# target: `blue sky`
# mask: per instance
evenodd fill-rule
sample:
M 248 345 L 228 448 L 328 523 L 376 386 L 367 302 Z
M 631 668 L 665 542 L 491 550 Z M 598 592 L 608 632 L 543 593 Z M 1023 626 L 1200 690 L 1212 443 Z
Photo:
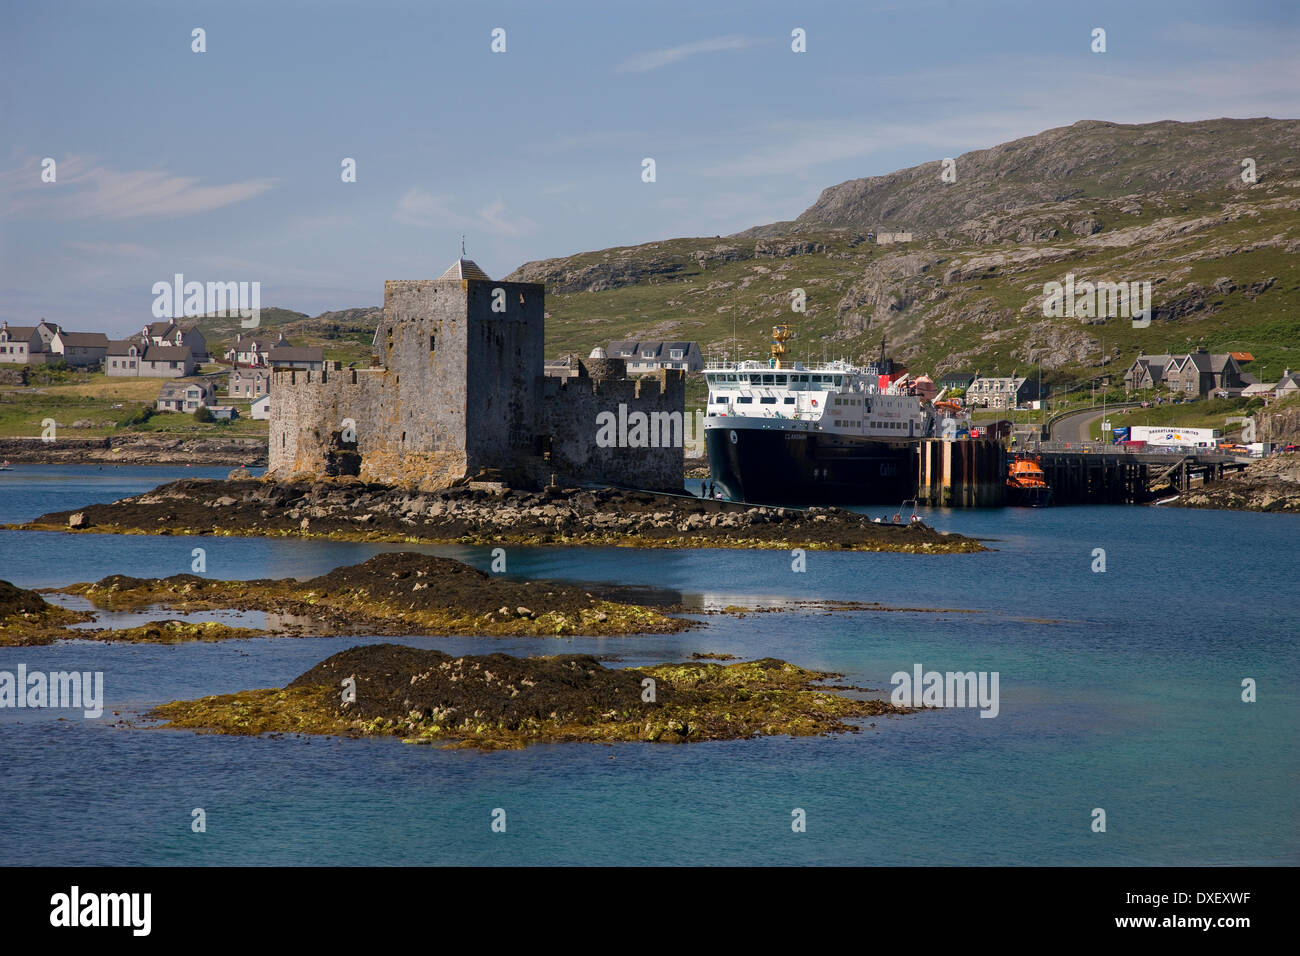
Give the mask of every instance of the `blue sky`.
M 827 186 L 965 152 L 1084 119 L 1135 122 L 1300 115 L 1300 5 L 1294 1 L 961 2 L 957 0 L 818 2 L 436 2 L 11 2 L 0 14 L 0 317 L 17 325 L 48 318 L 72 328 L 124 333 L 149 319 L 153 284 L 182 272 L 189 281 L 260 281 L 262 303 L 308 312 L 381 303 L 384 279 L 436 277 L 457 254 L 463 232 L 470 257 L 498 278 L 528 260 L 679 236 L 719 235 L 798 214 Z M 1107 53 L 1090 52 L 1092 28 L 1107 30 Z M 57 183 L 40 182 L 44 157 L 57 161 Z M 357 160 L 357 183 L 339 178 L 344 157 Z M 807 53 L 791 52 L 791 30 L 806 30 Z M 190 51 L 194 27 L 206 30 L 206 53 Z M 491 31 L 506 30 L 506 53 L 491 52 Z M 640 179 L 645 156 L 656 159 L 656 183 Z

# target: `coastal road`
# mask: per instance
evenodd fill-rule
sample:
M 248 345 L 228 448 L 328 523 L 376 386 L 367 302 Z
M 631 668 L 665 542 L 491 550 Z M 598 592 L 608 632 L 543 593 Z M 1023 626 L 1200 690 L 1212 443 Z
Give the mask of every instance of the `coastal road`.
M 1124 404 L 1108 405 L 1104 414 L 1100 407 L 1086 409 L 1065 416 L 1051 426 L 1051 441 L 1085 442 L 1090 440 L 1090 430 L 1092 423 L 1117 409 L 1134 407 L 1141 403 L 1122 403 Z

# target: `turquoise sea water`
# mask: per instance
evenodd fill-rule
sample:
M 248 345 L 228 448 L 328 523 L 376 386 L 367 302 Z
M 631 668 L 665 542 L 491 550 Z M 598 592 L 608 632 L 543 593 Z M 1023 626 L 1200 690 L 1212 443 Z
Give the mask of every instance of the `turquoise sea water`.
M 0 648 L 0 670 L 102 670 L 109 707 L 98 721 L 71 711 L 0 710 L 0 846 L 40 848 L 30 862 L 70 864 L 255 863 L 441 864 L 1247 864 L 1300 862 L 1296 785 L 1299 521 L 1294 517 L 1138 507 L 930 512 L 934 526 L 992 539 L 988 555 L 933 556 L 808 553 L 806 573 L 794 573 L 786 552 L 510 549 L 511 575 L 661 585 L 707 606 L 801 598 L 870 601 L 928 611 L 788 611 L 741 616 L 701 615 L 706 627 L 679 635 L 602 639 L 406 638 L 402 642 L 456 653 L 615 653 L 629 665 L 685 658 L 695 651 L 781 657 L 887 693 L 894 671 L 998 671 L 1001 713 L 994 720 L 956 709 L 879 720 L 855 734 L 684 745 L 552 745 L 505 753 L 451 752 L 386 740 L 242 739 L 116 725 L 157 702 L 285 683 L 323 658 L 365 638 L 275 639 L 168 647 L 68 643 L 42 648 Z M 193 547 L 205 547 L 209 575 L 233 578 L 316 574 L 394 546 L 251 539 L 80 535 L 0 531 L 0 577 L 25 586 L 57 585 L 116 573 L 163 575 L 189 570 Z M 175 477 L 223 477 L 227 470 L 19 466 L 0 474 L 0 522 L 140 492 Z M 489 548 L 423 547 L 488 568 Z M 191 833 L 191 810 L 206 810 L 207 833 Z M 1258 702 L 1241 702 L 1242 679 L 1258 682 Z M 1107 833 L 1091 832 L 1092 809 L 1106 810 Z M 507 811 L 506 834 L 489 828 L 495 807 Z M 807 814 L 807 833 L 791 831 L 794 808 Z M 1096 547 L 1106 550 L 1106 573 L 1092 572 Z

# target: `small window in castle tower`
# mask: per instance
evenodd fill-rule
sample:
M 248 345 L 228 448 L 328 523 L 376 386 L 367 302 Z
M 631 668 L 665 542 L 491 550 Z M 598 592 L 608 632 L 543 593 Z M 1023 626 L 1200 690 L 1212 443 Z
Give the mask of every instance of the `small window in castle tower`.
M 436 349 L 436 336 L 431 333 L 429 340 L 429 348 L 430 352 L 434 352 Z

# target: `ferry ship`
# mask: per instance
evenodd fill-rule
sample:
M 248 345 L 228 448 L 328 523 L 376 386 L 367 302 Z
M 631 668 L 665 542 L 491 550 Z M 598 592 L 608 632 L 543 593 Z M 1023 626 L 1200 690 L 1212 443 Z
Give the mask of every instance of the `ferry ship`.
M 704 371 L 709 390 L 703 428 L 714 491 L 731 500 L 763 504 L 893 504 L 913 497 L 917 442 L 928 437 L 954 437 L 969 426 L 968 416 L 950 406 L 939 410 L 906 379 L 906 371 L 886 358 L 883 339 L 879 360 L 862 368 L 840 361 L 809 365 L 785 362 L 786 342 L 794 336 L 789 326 L 774 327 L 770 361 L 709 362 Z

